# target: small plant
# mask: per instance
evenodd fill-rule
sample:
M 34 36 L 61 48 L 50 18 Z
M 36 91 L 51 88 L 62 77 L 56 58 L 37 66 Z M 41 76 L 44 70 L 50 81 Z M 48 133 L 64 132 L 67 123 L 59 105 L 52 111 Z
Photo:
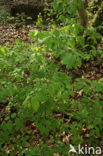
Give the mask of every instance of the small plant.
M 10 15 L 10 14 L 4 11 L 0 13 L 0 25 L 7 25 L 9 23 Z
M 11 17 L 11 21 L 16 24 L 17 27 L 19 27 L 27 24 L 27 20 L 28 21 L 33 19 L 30 17 L 26 17 L 28 16 L 24 13 L 19 13 L 21 14 L 17 13 L 15 17 Z

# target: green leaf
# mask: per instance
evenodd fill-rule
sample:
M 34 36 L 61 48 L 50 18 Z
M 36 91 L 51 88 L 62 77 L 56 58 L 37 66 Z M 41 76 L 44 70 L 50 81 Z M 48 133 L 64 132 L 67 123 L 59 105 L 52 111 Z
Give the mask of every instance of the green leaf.
M 37 112 L 39 108 L 40 105 L 38 99 L 34 97 L 31 99 L 31 104 L 34 111 Z
M 94 125 L 90 124 L 92 125 L 88 125 L 87 128 L 89 129 L 93 129 L 94 127 Z
M 9 120 L 6 125 L 9 132 L 11 132 L 13 127 L 13 124 L 11 120 Z
M 65 54 L 65 55 L 62 60 L 62 63 L 64 66 L 65 64 L 68 69 L 72 69 L 75 63 L 76 58 L 74 57 L 76 56 L 72 55 L 72 53 L 69 53 Z
M 14 114 L 11 114 L 11 118 L 15 118 L 16 117 L 16 113 L 12 113 Z
M 21 119 L 17 118 L 15 120 L 15 124 L 16 130 L 22 129 L 23 127 L 23 121 L 22 123 Z

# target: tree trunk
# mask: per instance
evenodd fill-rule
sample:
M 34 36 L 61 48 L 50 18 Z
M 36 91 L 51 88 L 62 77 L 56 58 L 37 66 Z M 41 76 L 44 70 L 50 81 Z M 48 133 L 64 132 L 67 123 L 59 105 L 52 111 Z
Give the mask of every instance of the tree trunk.
M 94 3 L 92 1 L 92 5 L 93 6 L 88 6 L 92 8 L 91 11 L 92 12 L 94 16 L 93 17 L 89 22 L 90 22 L 90 25 L 88 25 L 88 15 L 86 11 L 85 5 L 83 4 L 85 4 L 83 0 L 81 0 L 81 6 L 78 10 L 79 18 L 80 16 L 81 25 L 86 28 L 86 27 L 90 28 L 93 27 L 97 28 L 97 33 L 101 33 L 99 34 L 103 35 L 103 1 L 101 0 L 96 1 L 96 5 L 97 4 L 95 7 L 95 0 Z M 87 49 L 88 51 L 92 49 L 91 45 L 93 45 L 93 41 L 90 37 L 90 40 L 88 35 L 86 35 L 85 38 L 85 42 L 88 43 Z M 97 44 L 96 42 L 94 46 L 97 47 L 98 43 L 99 43 L 101 42 L 101 38 L 97 39 Z M 89 4 L 90 5 L 91 1 Z M 95 15 L 94 13 L 95 10 Z M 79 3 L 79 0 L 78 1 Z
M 80 19 L 81 25 L 86 28 L 88 24 L 88 15 L 86 9 L 85 2 L 84 4 L 83 0 L 80 1 L 81 4 L 79 8 L 78 7 L 78 12 Z M 79 2 L 79 1 L 78 0 L 78 2 Z

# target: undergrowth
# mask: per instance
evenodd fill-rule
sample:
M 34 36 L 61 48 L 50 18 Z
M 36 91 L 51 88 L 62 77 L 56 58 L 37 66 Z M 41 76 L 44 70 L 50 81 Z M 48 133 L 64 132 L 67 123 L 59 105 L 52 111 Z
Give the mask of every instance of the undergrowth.
M 1 108 L 4 112 L 1 111 L 0 140 L 0 155 L 11 155 L 9 156 L 20 155 L 32 156 L 40 155 L 51 156 L 57 153 L 64 156 L 68 154 L 70 148 L 69 145 L 71 144 L 77 149 L 78 144 L 91 146 L 95 147 L 100 145 L 102 140 L 103 130 L 103 82 L 98 80 L 92 81 L 88 79 L 79 78 L 72 81 L 72 77 L 70 77 L 70 73 L 67 73 L 60 70 L 63 66 L 67 70 L 73 69 L 78 70 L 82 65 L 82 61 L 90 61 L 98 56 L 102 58 L 102 51 L 98 50 L 95 46 L 100 35 L 93 28 L 86 30 L 80 25 L 72 22 L 67 26 L 62 26 L 60 29 L 53 25 L 51 30 L 38 32 L 38 30 L 34 30 L 30 32 L 31 44 L 24 43 L 19 40 L 15 40 L 15 44 L 7 48 L 0 45 L 0 100 Z M 87 34 L 92 41 L 92 44 L 86 43 L 85 38 Z M 64 134 L 69 137 L 63 141 L 63 136 Z M 84 31 L 84 36 L 80 35 L 80 31 Z M 91 46 L 90 50 L 87 51 L 87 46 Z M 37 133 L 33 133 L 35 128 L 37 129 Z

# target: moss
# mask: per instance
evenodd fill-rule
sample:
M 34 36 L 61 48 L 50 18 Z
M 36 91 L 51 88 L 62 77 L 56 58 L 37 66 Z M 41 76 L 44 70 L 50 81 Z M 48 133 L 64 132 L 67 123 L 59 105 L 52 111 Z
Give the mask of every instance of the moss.
M 89 8 L 88 6 L 89 13 L 90 11 L 93 15 L 94 14 L 98 11 L 100 4 L 101 6 L 102 0 L 93 0 L 95 1 L 90 1 L 89 4 Z
M 99 7 L 98 11 L 97 12 L 94 16 L 93 20 L 92 21 L 92 26 L 97 27 L 103 24 L 103 1 Z
M 94 26 L 92 27 L 97 27 L 103 24 L 103 1 L 102 1 L 98 8 L 98 10 L 93 17 L 93 19 L 92 19 L 89 27 Z

